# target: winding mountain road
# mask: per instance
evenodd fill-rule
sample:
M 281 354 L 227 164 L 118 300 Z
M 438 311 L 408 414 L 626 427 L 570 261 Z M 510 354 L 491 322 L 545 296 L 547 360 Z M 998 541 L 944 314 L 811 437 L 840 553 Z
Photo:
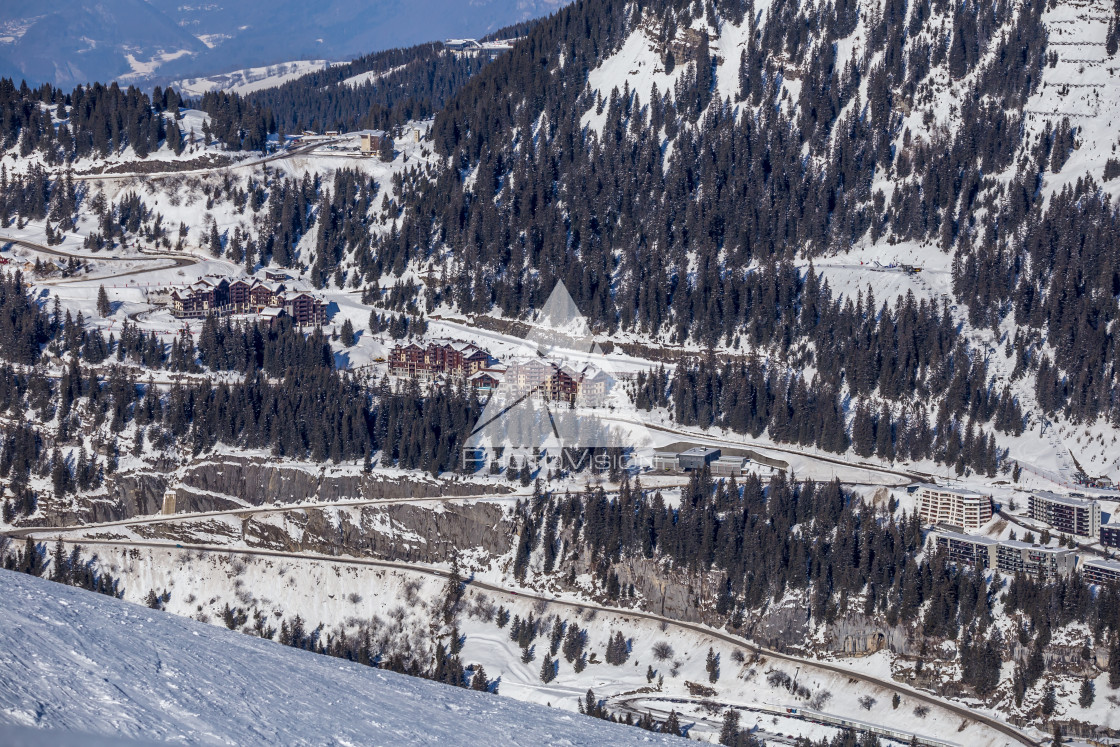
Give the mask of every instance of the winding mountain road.
M 198 263 L 202 260 L 192 255 L 174 254 L 173 253 L 124 257 L 114 256 L 94 257 L 65 251 L 23 238 L 15 237 L 8 235 L 0 235 L 0 245 L 7 244 L 19 245 L 37 252 L 62 258 L 70 258 L 86 261 L 121 262 L 172 262 L 159 267 L 130 270 L 108 276 L 116 278 L 146 273 L 158 269 L 184 268 Z M 84 280 L 87 278 L 78 278 L 74 280 Z
M 890 680 L 880 678 L 835 664 L 790 655 L 768 649 L 736 636 L 696 623 L 680 621 L 648 612 L 609 607 L 588 602 L 567 600 L 526 590 L 511 589 L 488 582 L 470 579 L 469 586 L 503 596 L 534 600 L 575 610 L 591 609 L 620 616 L 646 620 L 688 631 L 746 649 L 773 660 L 789 662 L 805 669 L 817 669 L 889 690 L 922 703 L 945 710 L 968 721 L 978 722 L 1009 738 L 1013 744 L 1041 747 L 1040 743 L 1011 725 L 957 703 L 945 700 Z M 266 557 L 316 561 L 344 565 L 375 567 L 444 578 L 449 575 L 448 571 L 428 565 L 383 560 L 330 556 L 313 553 L 297 553 L 265 549 L 228 547 L 219 545 L 117 540 L 69 540 L 62 538 L 64 543 L 92 546 L 148 548 L 163 550 L 180 549 L 255 557 Z
M 132 179 L 151 179 L 181 176 L 196 176 L 238 169 L 250 168 L 266 164 L 309 154 L 318 148 L 338 142 L 339 138 L 331 138 L 318 141 L 287 150 L 282 150 L 263 157 L 214 165 L 195 169 L 145 172 L 95 173 L 72 174 L 74 181 L 114 181 Z M 60 172 L 51 175 L 56 178 L 63 176 Z

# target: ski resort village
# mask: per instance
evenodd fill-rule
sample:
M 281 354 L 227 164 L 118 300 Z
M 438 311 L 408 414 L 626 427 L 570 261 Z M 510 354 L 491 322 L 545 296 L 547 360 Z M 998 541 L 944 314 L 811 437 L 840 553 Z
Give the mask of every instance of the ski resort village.
M 601 0 L 415 4 L 386 5 L 276 3 L 249 20 L 246 8 L 109 0 L 0 14 L 0 744 L 708 744 L 807 747 L 1120 747 L 1120 3 L 1110 0 Z M 253 36 L 281 21 L 292 31 L 264 46 Z M 53 67 L 36 60 L 33 40 L 52 40 Z

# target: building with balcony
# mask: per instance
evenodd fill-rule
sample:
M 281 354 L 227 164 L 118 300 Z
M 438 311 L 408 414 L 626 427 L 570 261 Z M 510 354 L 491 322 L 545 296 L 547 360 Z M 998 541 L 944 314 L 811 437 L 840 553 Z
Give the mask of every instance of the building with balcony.
M 965 490 L 930 484 L 920 484 L 917 491 L 917 512 L 926 525 L 944 525 L 968 531 L 979 530 L 992 519 L 992 504 L 990 495 Z
M 1048 524 L 1061 533 L 1095 539 L 1100 535 L 1101 513 L 1100 504 L 1096 501 L 1073 496 L 1062 495 L 1046 491 L 1040 491 L 1031 494 L 1029 501 L 1029 514 L 1032 519 Z
M 1081 568 L 1082 574 L 1086 582 L 1094 584 L 1108 584 L 1113 583 L 1120 584 L 1120 562 L 1098 558 L 1083 561 Z
M 932 534 L 932 542 L 936 548 L 946 552 L 950 561 L 961 564 L 989 569 L 997 567 L 999 541 L 988 537 L 967 535 L 948 531 L 940 531 Z
M 1037 580 L 1050 580 L 1060 577 L 1068 577 L 1076 566 L 1077 555 L 1068 549 L 1053 547 L 1046 547 L 1013 540 L 1007 540 L 997 543 L 997 569 L 1002 573 L 1010 575 L 1021 573 Z

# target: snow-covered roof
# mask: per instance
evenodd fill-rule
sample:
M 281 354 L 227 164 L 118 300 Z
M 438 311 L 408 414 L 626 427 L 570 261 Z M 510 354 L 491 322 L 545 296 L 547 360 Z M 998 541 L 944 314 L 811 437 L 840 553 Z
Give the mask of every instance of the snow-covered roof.
M 949 530 L 937 530 L 932 534 L 936 537 L 942 537 L 978 545 L 993 546 L 1001 544 L 999 540 L 984 536 L 978 536 L 968 535 Z
M 1102 558 L 1088 558 L 1082 560 L 1081 567 L 1093 567 L 1117 573 L 1120 573 L 1120 561 Z
M 1034 495 L 1049 502 L 1076 508 L 1088 508 L 1097 502 L 1089 499 L 1058 494 L 1048 491 L 1036 491 Z
M 949 493 L 964 497 L 986 497 L 986 495 L 978 492 L 966 489 L 947 486 L 938 485 L 930 483 L 919 483 L 917 488 L 944 493 Z
M 1067 554 L 1071 552 L 1068 548 L 1046 546 L 1024 542 L 1017 540 L 1004 540 L 997 543 L 999 546 L 1012 549 L 1025 550 L 1029 550 L 1037 552 L 1044 552 L 1054 554 Z

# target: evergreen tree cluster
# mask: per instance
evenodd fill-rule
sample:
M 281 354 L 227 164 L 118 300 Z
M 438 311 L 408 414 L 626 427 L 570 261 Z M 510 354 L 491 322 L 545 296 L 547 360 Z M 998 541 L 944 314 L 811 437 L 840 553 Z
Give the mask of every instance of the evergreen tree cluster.
M 180 100 L 175 91 L 156 89 L 152 98 L 131 86 L 123 91 L 117 83 L 106 85 L 99 83 L 76 87 L 70 94 L 48 84 L 32 89 L 24 82 L 18 88 L 11 79 L 0 79 L 0 151 L 16 147 L 23 158 L 35 151 L 42 151 L 52 164 L 88 157 L 106 157 L 130 146 L 139 159 L 160 148 L 172 129 L 177 142 L 179 131 L 176 121 Z M 166 119 L 163 112 L 170 112 L 172 119 Z
M 270 112 L 252 103 L 238 94 L 221 91 L 209 91 L 202 96 L 198 103 L 198 108 L 210 115 L 204 126 L 203 136 L 208 140 L 212 139 L 224 145 L 226 149 L 235 151 L 246 150 L 266 152 L 268 133 L 276 131 L 276 125 Z
M 21 548 L 13 548 L 0 545 L 0 560 L 4 569 L 40 577 L 46 577 L 53 581 L 77 587 L 122 599 L 125 591 L 119 581 L 100 568 L 95 556 L 88 560 L 82 560 L 82 546 L 74 545 L 68 554 L 60 539 L 48 559 L 46 546 L 28 537 Z
M 1046 413 L 1062 413 L 1080 423 L 1100 418 L 1120 425 L 1120 346 L 1112 329 L 1120 314 L 1120 236 L 1120 211 L 1092 180 L 1079 180 L 1077 184 L 1053 196 L 1045 210 L 1033 210 L 1020 237 L 975 250 L 975 257 L 954 268 L 955 294 L 970 307 L 970 315 L 979 316 L 993 325 L 1010 316 L 1026 333 L 1016 339 L 1017 375 L 1032 369 L 1035 373 L 1035 392 L 1040 406 Z
M 703 31 L 692 43 L 683 31 L 693 20 L 691 3 L 664 0 L 631 6 L 623 2 L 575 4 L 536 26 L 516 49 L 479 73 L 439 115 L 432 133 L 437 149 L 452 161 L 450 169 L 409 175 L 403 182 L 404 219 L 399 230 L 374 243 L 387 264 L 431 258 L 449 247 L 463 268 L 444 294 L 464 311 L 516 314 L 538 304 L 560 278 L 585 314 L 608 331 L 621 328 L 715 343 L 734 340 L 742 319 L 733 293 L 745 268 L 798 249 L 810 254 L 846 247 L 865 234 L 953 240 L 982 195 L 1006 188 L 980 177 L 1011 165 L 1023 132 L 1015 108 L 1038 82 L 1045 42 L 1040 3 L 965 4 L 955 12 L 957 31 L 939 39 L 934 17 L 950 13 L 945 3 L 918 4 L 906 30 L 904 3 L 891 3 L 872 19 L 873 34 L 864 59 L 836 60 L 834 42 L 853 32 L 854 5 L 840 2 L 809 12 L 789 3 L 774 3 L 743 52 L 740 102 L 712 99 L 711 54 Z M 919 84 L 943 59 L 950 38 L 960 39 L 966 73 L 989 51 L 1002 61 L 973 70 L 960 132 L 926 142 L 900 132 L 899 103 L 913 99 Z M 689 68 L 674 91 L 655 92 L 647 102 L 629 89 L 591 92 L 585 75 L 640 25 L 657 29 L 670 56 Z M 752 4 L 731 0 L 703 7 L 700 14 L 712 29 L 727 20 L 755 23 Z M 778 59 L 800 66 L 798 114 L 789 116 L 778 102 L 783 74 Z M 897 183 L 890 204 L 870 191 L 874 174 L 886 171 Z M 580 115 L 591 108 L 606 120 L 601 132 L 585 127 Z M 856 101 L 862 79 L 871 76 L 870 101 Z M 1008 65 L 1026 77 L 1005 82 Z M 513 133 L 531 131 L 533 141 L 515 139 Z
M 647 731 L 664 733 L 679 736 L 683 735 L 680 720 L 674 708 L 664 722 L 658 722 L 647 712 L 635 720 L 632 713 L 628 712 L 622 718 L 611 712 L 595 695 L 592 689 L 589 689 L 583 698 L 577 704 L 580 713 L 595 718 L 638 727 Z
M 942 553 L 920 553 L 924 543 L 920 521 L 914 516 L 901 519 L 875 511 L 835 483 L 792 482 L 779 473 L 764 484 L 756 476 L 714 483 L 706 471 L 694 474 L 677 507 L 668 506 L 659 491 L 645 491 L 625 478 L 616 497 L 594 488 L 580 495 L 546 496 L 522 504 L 518 509 L 523 528 L 545 527 L 550 512 L 556 516 L 565 551 L 557 561 L 557 569 L 587 565 L 603 591 L 614 568 L 625 568 L 631 558 L 656 559 L 678 574 L 705 579 L 718 612 L 731 621 L 793 593 L 803 598 L 809 620 L 828 625 L 842 615 L 856 613 L 877 617 L 891 626 L 904 624 L 931 641 L 958 640 L 963 684 L 983 696 L 993 692 L 1012 641 L 1005 641 L 993 624 L 997 593 L 1006 592 L 1003 602 L 1007 614 L 1020 613 L 1026 624 L 1019 642 L 1038 654 L 1049 642 L 1049 631 L 1078 620 L 1090 625 L 1097 640 L 1110 641 L 1120 632 L 1120 588 L 1108 587 L 1094 597 L 1080 576 L 1040 583 L 1019 575 L 1007 582 L 977 569 L 950 564 Z M 1025 687 L 1042 674 L 1041 664 L 1023 669 Z M 713 650 L 708 661 L 709 678 L 719 677 L 719 661 Z
M 22 365 L 33 365 L 39 361 L 41 346 L 47 342 L 53 331 L 48 317 L 32 299 L 20 271 L 0 273 L 0 359 Z
M 486 56 L 458 56 L 445 51 L 441 43 L 435 42 L 402 49 L 391 49 L 360 57 L 348 63 L 313 72 L 282 85 L 249 94 L 246 98 L 248 102 L 275 117 L 277 127 L 285 132 L 372 129 L 391 130 L 407 123 L 432 117 L 474 75 L 490 62 Z M 369 79 L 357 86 L 347 80 L 368 73 Z

